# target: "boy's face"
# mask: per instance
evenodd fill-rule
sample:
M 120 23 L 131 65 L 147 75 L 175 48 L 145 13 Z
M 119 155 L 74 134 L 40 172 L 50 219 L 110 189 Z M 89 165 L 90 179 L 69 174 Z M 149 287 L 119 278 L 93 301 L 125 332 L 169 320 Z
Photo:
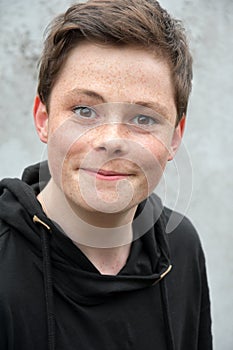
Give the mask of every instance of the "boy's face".
M 130 47 L 119 48 L 115 47 L 95 45 L 90 43 L 82 43 L 72 50 L 51 92 L 49 103 L 49 115 L 43 104 L 36 97 L 34 111 L 36 127 L 42 141 L 48 143 L 48 157 L 51 174 L 54 181 L 61 188 L 72 207 L 83 210 L 112 213 L 126 211 L 134 208 L 152 192 L 161 177 L 167 161 L 172 159 L 181 139 L 184 125 L 184 119 L 175 128 L 176 120 L 176 109 L 169 65 L 164 60 L 157 58 L 144 50 Z

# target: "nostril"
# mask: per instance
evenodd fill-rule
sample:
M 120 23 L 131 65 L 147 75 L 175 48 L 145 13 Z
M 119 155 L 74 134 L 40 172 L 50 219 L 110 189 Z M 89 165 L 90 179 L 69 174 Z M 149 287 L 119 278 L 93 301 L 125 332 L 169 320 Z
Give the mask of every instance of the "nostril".
M 119 138 L 112 138 L 110 139 L 106 137 L 103 139 L 104 138 L 99 138 L 94 141 L 93 143 L 93 147 L 97 152 L 101 152 L 105 153 L 109 155 L 113 155 L 117 156 L 125 154 L 128 152 L 128 143 L 125 139 Z
M 109 149 L 108 147 L 100 146 L 96 148 L 98 151 L 102 151 L 106 152 L 107 150 L 107 152 L 111 151 L 111 153 L 113 153 L 117 155 L 123 154 L 122 153 L 123 151 L 120 147 L 115 149 Z
M 100 146 L 96 148 L 100 151 L 106 151 L 106 147 L 102 146 Z
M 118 155 L 120 155 L 122 152 L 122 150 L 118 149 L 116 151 L 115 149 L 115 154 Z

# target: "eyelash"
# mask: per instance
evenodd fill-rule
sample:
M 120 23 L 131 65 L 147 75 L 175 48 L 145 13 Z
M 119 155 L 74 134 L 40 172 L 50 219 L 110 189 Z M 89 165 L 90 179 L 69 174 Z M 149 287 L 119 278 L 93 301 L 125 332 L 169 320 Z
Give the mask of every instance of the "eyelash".
M 137 118 L 141 118 L 139 117 L 145 118 L 151 122 L 148 124 L 137 124 L 139 125 L 143 125 L 144 127 L 149 126 L 151 126 L 159 123 L 158 120 L 150 116 L 142 114 L 139 114 L 132 118 L 132 120 L 133 120 Z
M 77 113 L 75 112 L 79 109 L 80 111 L 86 109 L 90 111 L 95 113 L 96 116 L 98 116 L 97 112 L 92 108 L 88 106 L 84 106 L 86 105 L 82 106 L 75 106 L 72 110 L 76 115 Z M 94 119 L 92 118 L 88 118 L 84 116 L 80 116 L 81 118 L 86 119 Z

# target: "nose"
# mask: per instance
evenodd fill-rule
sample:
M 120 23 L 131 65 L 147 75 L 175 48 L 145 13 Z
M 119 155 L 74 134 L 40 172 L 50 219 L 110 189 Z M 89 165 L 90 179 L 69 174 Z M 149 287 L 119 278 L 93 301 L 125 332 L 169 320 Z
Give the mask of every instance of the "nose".
M 128 133 L 126 125 L 118 123 L 114 123 L 110 125 L 102 125 L 98 131 L 97 135 L 93 143 L 93 146 L 96 152 L 105 152 L 107 156 L 123 156 L 129 152 L 129 141 L 127 138 Z

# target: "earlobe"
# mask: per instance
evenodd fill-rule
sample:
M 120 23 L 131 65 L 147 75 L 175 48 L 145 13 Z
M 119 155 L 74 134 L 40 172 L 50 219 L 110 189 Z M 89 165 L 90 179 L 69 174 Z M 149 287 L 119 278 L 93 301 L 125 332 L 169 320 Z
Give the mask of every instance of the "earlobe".
M 48 139 L 48 115 L 46 107 L 41 101 L 39 97 L 40 96 L 36 96 L 34 102 L 33 113 L 34 117 L 34 121 L 37 132 L 41 141 L 45 143 L 47 143 Z
M 184 133 L 186 117 L 184 114 L 182 118 L 179 122 L 177 126 L 174 131 L 170 148 L 169 156 L 168 159 L 169 161 L 173 159 L 179 147 Z

